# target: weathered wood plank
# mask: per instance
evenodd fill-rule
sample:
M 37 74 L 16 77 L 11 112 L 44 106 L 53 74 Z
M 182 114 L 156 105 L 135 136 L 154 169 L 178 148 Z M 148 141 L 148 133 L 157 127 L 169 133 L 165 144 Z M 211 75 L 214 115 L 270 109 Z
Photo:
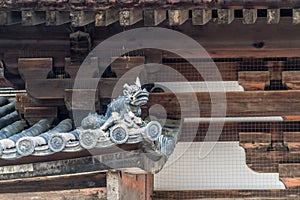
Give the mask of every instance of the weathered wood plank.
M 122 169 L 129 172 L 137 174 L 154 173 L 158 172 L 165 163 L 166 161 L 165 157 L 161 157 L 154 152 L 148 152 L 154 154 L 155 158 L 154 162 L 149 156 L 141 151 L 140 144 L 128 144 L 126 145 L 118 145 L 118 149 L 114 147 L 102 149 L 96 148 L 89 151 L 83 151 L 72 153 L 58 153 L 54 155 L 44 156 L 39 157 L 33 156 L 26 157 L 15 160 L 1 160 L 0 174 L 1 180 L 7 180 L 23 178 L 69 174 L 102 171 L 107 171 L 111 169 Z M 19 166 L 21 162 L 24 168 L 28 170 L 23 171 L 19 170 L 14 170 Z M 7 166 L 2 166 L 9 163 L 14 163 L 14 166 L 11 165 Z M 89 156 L 92 152 L 93 156 Z
M 300 100 L 300 93 L 297 91 L 271 91 L 265 92 L 255 91 L 253 92 L 228 92 L 225 94 L 227 99 L 226 103 L 220 99 L 220 93 L 198 93 L 194 94 L 190 93 L 180 93 L 176 94 L 166 93 L 154 93 L 150 95 L 149 100 L 148 107 L 155 104 L 161 104 L 166 110 L 169 117 L 179 118 L 186 117 L 199 117 L 199 113 L 202 118 L 211 116 L 211 95 L 220 100 L 220 107 L 221 106 L 226 106 L 226 117 L 239 117 L 262 116 L 275 116 L 296 115 L 300 115 L 300 110 L 298 105 Z M 198 101 L 198 105 L 190 102 L 193 97 L 196 97 Z M 181 106 L 177 99 L 181 99 Z M 196 113 L 198 108 L 201 112 Z M 217 113 L 215 117 L 219 116 Z
M 28 94 L 21 94 L 23 95 L 18 94 L 17 96 L 16 94 L 16 107 L 15 105 L 16 111 L 17 109 L 20 114 L 24 114 L 24 111 L 25 107 L 34 107 L 35 105 L 30 99 L 27 95 Z
M 246 90 L 248 91 L 251 90 L 264 90 L 266 86 L 266 85 L 270 84 L 270 80 L 269 79 L 270 73 L 267 71 L 239 71 L 238 74 L 238 81 L 241 86 Z
M 87 25 L 95 21 L 95 15 L 96 13 L 92 11 L 73 11 L 70 13 L 71 21 L 71 25 L 75 27 L 79 27 Z
M 189 18 L 189 10 L 168 10 L 169 21 L 169 25 L 172 26 L 177 26 L 181 25 L 186 22 Z
M 283 133 L 284 137 L 284 142 L 300 142 L 300 132 L 285 132 Z
M 243 9 L 243 24 L 254 24 L 256 22 L 257 18 L 257 9 Z
M 196 9 L 192 11 L 192 24 L 195 25 L 204 25 L 208 23 L 212 18 L 212 10 L 208 9 Z
M 289 190 L 283 189 L 285 190 L 215 190 L 181 191 L 155 191 L 153 195 L 153 200 L 157 200 L 176 199 L 179 197 L 181 199 L 206 199 L 204 198 L 211 199 L 212 197 L 215 199 L 219 198 L 220 200 L 223 199 L 230 199 L 230 198 L 242 200 L 243 199 L 276 199 L 280 198 L 283 199 L 298 198 L 300 195 L 300 191 L 298 190 Z
M 119 13 L 119 21 L 121 26 L 130 26 L 137 23 L 138 22 L 143 19 L 143 11 L 140 9 L 131 9 L 129 10 L 121 10 Z
M 293 177 L 291 178 L 280 178 L 280 179 L 284 184 L 287 189 L 294 189 L 292 190 L 299 189 L 300 187 L 300 178 L 297 178 Z
M 199 105 L 201 117 L 211 117 L 211 95 L 217 99 L 221 97 L 227 98 L 227 102 L 221 101 L 219 106 L 227 106 L 227 111 L 226 116 L 230 117 L 271 116 L 287 116 L 300 115 L 299 105 L 300 91 L 277 91 L 259 92 L 253 91 L 255 92 L 228 92 L 224 94 L 218 93 L 198 93 L 194 94 L 190 93 L 180 93 L 176 94 L 166 93 L 154 93 L 150 95 L 148 106 L 159 104 L 165 107 L 166 110 L 170 117 L 178 118 L 185 117 L 199 117 L 194 107 Z M 36 100 L 40 100 L 53 101 L 59 104 L 63 104 L 64 95 L 65 89 L 69 89 L 73 88 L 73 81 L 65 79 L 59 80 L 54 79 L 50 80 L 45 79 L 43 80 L 31 80 L 27 82 L 27 86 L 28 94 Z M 111 93 L 114 86 L 111 81 L 115 82 L 119 79 L 101 79 L 100 82 L 101 88 L 108 88 L 103 91 L 100 90 L 100 98 L 111 98 Z M 195 95 L 198 101 L 198 105 L 196 104 L 192 106 L 190 100 Z M 177 98 L 182 100 L 182 105 L 179 105 Z M 41 91 L 40 89 L 40 85 L 45 85 Z M 85 82 L 89 80 L 83 80 L 88 87 L 89 83 Z M 98 81 L 98 79 L 88 81 Z
M 25 107 L 24 112 L 24 117 L 27 118 L 56 118 L 57 116 L 57 107 Z
M 22 15 L 20 11 L 0 11 L 0 25 L 10 25 L 14 24 L 21 23 L 22 19 Z
M 116 9 L 110 9 L 108 10 L 98 11 L 95 17 L 95 26 L 108 26 L 118 21 L 119 19 L 118 10 Z
M 233 22 L 234 18 L 234 9 L 218 9 L 218 24 L 231 24 Z
M 300 71 L 283 71 L 282 74 L 282 81 L 288 88 L 293 89 L 300 89 Z
M 35 192 L 17 193 L 5 193 L 1 194 L 1 198 L 6 199 L 22 200 L 27 199 L 54 199 L 75 200 L 80 200 L 84 199 L 95 200 L 106 200 L 106 188 L 102 187 L 100 188 L 79 189 L 73 189 L 61 191 L 38 192 L 34 191 Z
M 144 26 L 156 26 L 161 23 L 166 19 L 166 11 L 161 9 L 161 10 L 146 9 L 145 11 L 144 9 Z
M 56 26 L 60 25 L 71 22 L 70 13 L 66 11 L 46 11 L 46 25 L 51 26 Z
M 22 11 L 22 25 L 25 26 L 33 26 L 47 22 L 46 21 L 46 13 L 43 11 L 32 11 L 26 10 L 28 11 L 23 10 L 25 11 Z
M 288 147 L 289 151 L 300 151 L 300 132 L 283 132 L 283 137 L 284 145 L 286 145 Z
M 279 164 L 279 174 L 281 178 L 296 178 L 294 177 L 300 178 L 300 164 L 298 163 L 286 163 L 284 164 Z
M 36 79 L 47 78 L 48 73 L 52 70 L 52 65 L 53 61 L 52 58 L 19 58 L 18 61 L 18 70 L 21 76 L 25 81 L 31 79 Z
M 263 149 L 267 150 L 267 149 L 271 144 L 271 133 L 267 133 L 249 132 L 241 132 L 240 131 L 239 136 L 240 145 L 244 148 L 248 150 L 249 149 L 255 148 L 256 149 Z
M 94 104 L 94 107 L 95 105 L 97 111 L 99 111 L 99 98 L 98 100 L 99 95 L 99 91 L 96 89 L 66 89 L 65 92 L 64 100 L 67 108 L 69 110 L 90 110 Z M 76 102 L 76 104 L 75 105 L 72 103 Z M 77 99 L 72 99 L 75 98 Z
M 17 179 L 2 181 L 0 181 L 2 186 L 0 189 L 0 193 L 13 193 L 36 192 L 37 190 L 40 192 L 51 191 L 70 190 L 88 188 L 93 188 L 106 187 L 106 177 L 105 173 L 94 172 L 92 173 L 87 173 L 81 174 L 53 176 L 34 178 Z M 22 168 L 19 169 L 22 170 Z
M 278 24 L 280 20 L 280 9 L 267 9 L 267 24 Z

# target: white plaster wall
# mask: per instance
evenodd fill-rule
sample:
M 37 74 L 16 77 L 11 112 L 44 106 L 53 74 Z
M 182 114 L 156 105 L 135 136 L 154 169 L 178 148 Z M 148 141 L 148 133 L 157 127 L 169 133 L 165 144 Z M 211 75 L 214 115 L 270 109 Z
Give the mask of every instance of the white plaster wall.
M 207 157 L 200 159 L 199 154 L 200 142 L 194 143 L 189 143 L 182 142 L 178 143 L 174 152 L 166 164 L 162 171 L 155 175 L 154 182 L 154 190 L 225 190 L 276 189 L 285 189 L 283 183 L 279 181 L 279 173 L 256 173 L 247 166 L 245 162 L 245 154 L 244 149 L 239 146 L 239 142 L 217 142 L 212 151 L 208 155 Z

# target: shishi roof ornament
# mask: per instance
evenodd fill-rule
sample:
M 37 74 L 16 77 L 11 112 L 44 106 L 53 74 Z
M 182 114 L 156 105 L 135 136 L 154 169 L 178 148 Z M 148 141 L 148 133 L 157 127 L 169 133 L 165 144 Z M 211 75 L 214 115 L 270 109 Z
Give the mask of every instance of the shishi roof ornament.
M 141 107 L 147 103 L 149 99 L 149 93 L 146 89 L 142 89 L 139 78 L 137 78 L 134 84 L 124 84 L 123 89 L 123 95 L 113 100 L 108 106 L 105 115 L 90 114 L 82 120 L 81 126 L 80 141 L 81 146 L 87 149 L 90 149 L 96 147 L 109 147 L 118 144 L 122 144 L 124 143 L 131 144 L 145 141 L 149 143 L 163 141 L 158 138 L 163 137 L 162 132 L 162 127 L 159 122 L 155 121 L 145 122 L 141 117 Z

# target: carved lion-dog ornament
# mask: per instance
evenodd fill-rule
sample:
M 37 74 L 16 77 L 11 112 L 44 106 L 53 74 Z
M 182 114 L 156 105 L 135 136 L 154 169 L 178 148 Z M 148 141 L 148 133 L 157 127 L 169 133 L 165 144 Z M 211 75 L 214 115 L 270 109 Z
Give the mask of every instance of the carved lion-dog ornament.
M 141 117 L 141 106 L 145 105 L 148 101 L 149 93 L 146 89 L 142 89 L 139 78 L 137 78 L 135 83 L 131 84 L 125 84 L 123 87 L 123 96 L 120 96 L 112 101 L 108 106 L 105 115 L 90 114 L 82 120 L 80 130 L 80 143 L 83 148 L 90 149 L 96 147 L 109 147 L 118 144 L 124 144 L 122 143 L 132 144 L 145 141 L 151 143 L 159 143 L 159 141 L 163 141 L 162 136 L 162 125 L 157 121 L 145 122 Z

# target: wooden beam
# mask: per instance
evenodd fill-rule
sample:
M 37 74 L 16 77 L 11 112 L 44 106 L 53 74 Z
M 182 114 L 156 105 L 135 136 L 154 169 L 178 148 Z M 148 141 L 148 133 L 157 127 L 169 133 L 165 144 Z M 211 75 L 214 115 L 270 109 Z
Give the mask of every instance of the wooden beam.
M 25 26 L 32 26 L 44 23 L 46 22 L 46 15 L 44 11 L 32 11 L 26 10 L 28 11 L 22 11 L 22 25 Z
M 288 88 L 293 89 L 300 89 L 300 71 L 283 71 L 282 74 L 282 81 Z
M 70 13 L 66 11 L 46 11 L 46 25 L 49 26 L 54 26 L 63 25 L 61 24 L 69 23 L 71 21 L 70 17 Z
M 108 26 L 118 21 L 119 19 L 118 10 L 116 9 L 107 9 L 109 10 L 98 11 L 95 17 L 95 26 Z
M 0 189 L 0 193 L 12 193 L 35 192 L 38 190 L 40 192 L 50 191 L 71 190 L 76 189 L 91 188 L 106 187 L 106 173 L 94 172 L 92 173 L 85 173 L 81 174 L 53 176 L 34 178 L 15 179 L 11 180 L 0 181 L 2 186 Z M 22 168 L 19 169 L 22 170 Z
M 261 149 L 267 151 L 271 144 L 271 133 L 257 132 L 240 132 L 239 135 L 240 146 L 241 146 L 245 149 Z
M 292 178 L 280 178 L 280 179 L 283 183 L 287 189 L 296 190 L 300 188 L 300 178 L 296 177 L 297 178 L 293 177 L 290 177 Z
M 284 145 L 286 145 L 288 147 L 289 151 L 299 151 L 300 149 L 300 132 L 283 132 L 283 139 Z
M 248 91 L 251 90 L 264 90 L 265 88 L 270 82 L 269 78 L 270 74 L 268 71 L 239 71 L 238 74 L 238 81 L 241 86 L 246 90 Z
M 22 15 L 20 11 L 0 11 L 0 25 L 10 25 L 14 24 L 21 23 L 22 19 Z
M 204 25 L 208 23 L 212 18 L 212 10 L 208 9 L 196 9 L 192 11 L 192 24 L 195 25 Z
M 233 22 L 234 18 L 234 9 L 218 9 L 218 24 L 231 24 Z
M 221 200 L 225 198 L 223 197 L 228 197 L 227 199 L 233 198 L 236 199 L 273 199 L 275 198 L 288 199 L 292 196 L 294 198 L 298 198 L 300 197 L 300 193 L 299 189 L 295 190 L 291 190 L 283 189 L 281 190 L 205 190 L 183 191 L 155 191 L 152 196 L 153 196 L 153 199 L 161 199 L 159 200 L 166 199 L 172 199 L 175 197 L 183 197 L 186 199 L 208 199 L 212 198 L 216 200 Z
M 181 25 L 188 20 L 189 16 L 189 10 L 168 10 L 169 21 L 169 25 L 172 26 L 176 26 Z
M 300 177 L 300 164 L 298 163 L 289 163 L 287 164 L 279 164 L 279 174 L 281 178 L 287 178 L 296 177 Z
M 293 18 L 292 23 L 295 24 L 300 24 L 300 9 L 293 9 Z
M 128 172 L 137 174 L 154 173 L 159 171 L 166 161 L 166 158 L 153 151 L 148 152 L 155 157 L 147 156 L 140 148 L 140 144 L 128 144 L 124 145 L 117 145 L 118 148 L 114 147 L 103 149 L 96 148 L 89 151 L 83 151 L 72 153 L 58 153 L 54 155 L 35 157 L 37 156 L 31 156 L 20 158 L 16 160 L 0 160 L 0 174 L 1 180 L 7 180 L 23 178 L 28 178 L 44 176 L 48 176 L 70 174 L 83 173 L 101 171 L 107 171 L 111 169 L 121 169 Z M 15 163 L 7 166 L 2 166 L 9 163 Z M 93 157 L 89 155 L 93 153 Z
M 257 9 L 243 9 L 243 24 L 254 24 L 256 22 L 257 18 Z
M 52 58 L 19 58 L 18 61 L 18 70 L 23 80 L 36 79 L 48 78 L 47 77 L 48 73 L 52 70 L 52 66 L 53 60 Z
M 121 10 L 119 13 L 119 21 L 121 26 L 130 26 L 137 23 L 138 22 L 143 19 L 143 13 L 141 9 L 131 9 L 129 10 Z
M 278 24 L 280 20 L 280 9 L 267 9 L 267 24 Z
M 145 10 L 144 11 L 144 26 L 156 26 L 161 23 L 166 19 L 166 11 L 162 9 L 159 10 L 147 9 Z
M 7 199 L 21 200 L 28 199 L 79 199 L 102 200 L 106 200 L 106 190 L 105 186 L 100 188 L 96 188 L 80 189 L 73 189 L 61 191 L 38 192 L 37 191 L 36 189 L 34 192 L 18 193 L 8 193 L 2 193 L 0 198 Z
M 64 99 L 67 109 L 71 111 L 72 110 L 90 110 L 92 105 L 96 105 L 96 110 L 99 111 L 99 98 L 98 100 L 99 95 L 99 91 L 96 89 L 66 89 Z M 76 104 L 72 104 L 75 102 L 76 102 Z M 81 98 L 84 97 L 86 98 Z M 77 99 L 72 99 L 75 98 Z
M 71 19 L 71 25 L 74 27 L 79 27 L 87 25 L 95 21 L 95 12 L 91 11 L 73 11 L 70 13 Z
M 220 106 L 226 106 L 226 117 L 244 117 L 267 116 L 277 116 L 300 115 L 300 110 L 299 106 L 300 100 L 300 91 L 270 91 L 266 92 L 262 91 L 256 91 L 252 92 L 226 92 L 223 97 L 227 100 L 226 103 L 220 99 L 222 97 L 222 93 L 179 93 L 175 94 L 167 93 L 154 93 L 149 96 L 148 108 L 155 104 L 159 104 L 165 108 L 168 114 L 169 118 L 198 117 L 211 117 L 211 108 L 212 104 L 211 100 L 211 96 L 219 100 Z M 198 102 L 190 103 L 194 96 Z M 222 116 L 217 114 L 213 117 L 220 117 Z M 178 99 L 180 99 L 182 103 L 180 104 Z M 198 114 L 197 109 L 200 110 Z
M 30 118 L 28 117 L 35 118 L 56 118 L 57 116 L 57 107 L 25 107 L 24 112 L 24 116 Z

